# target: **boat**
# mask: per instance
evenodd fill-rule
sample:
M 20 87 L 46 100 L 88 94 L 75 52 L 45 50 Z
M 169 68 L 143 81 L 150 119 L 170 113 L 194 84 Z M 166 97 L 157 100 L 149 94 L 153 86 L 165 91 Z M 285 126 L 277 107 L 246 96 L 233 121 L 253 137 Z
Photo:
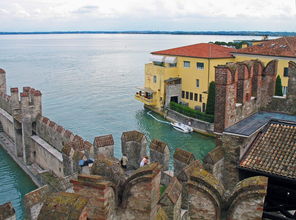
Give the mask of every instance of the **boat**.
M 171 123 L 171 124 L 175 130 L 176 129 L 178 131 L 185 133 L 189 133 L 193 131 L 193 128 L 189 126 L 179 122 L 173 122 L 175 123 Z

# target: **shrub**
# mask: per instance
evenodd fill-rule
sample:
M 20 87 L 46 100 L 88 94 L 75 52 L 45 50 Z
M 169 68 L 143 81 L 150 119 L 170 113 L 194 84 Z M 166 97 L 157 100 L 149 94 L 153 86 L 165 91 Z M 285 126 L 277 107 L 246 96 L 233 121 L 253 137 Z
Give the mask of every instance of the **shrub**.
M 215 107 L 215 83 L 216 82 L 212 81 L 209 86 L 208 101 L 207 99 L 206 112 L 207 114 L 214 115 Z
M 282 87 L 281 79 L 279 75 L 278 75 L 276 79 L 275 94 L 277 96 L 283 96 Z
M 214 116 L 212 115 L 207 114 L 190 108 L 190 107 L 179 104 L 174 102 L 170 102 L 170 107 L 171 109 L 176 111 L 187 116 L 208 122 L 213 123 L 214 121 Z

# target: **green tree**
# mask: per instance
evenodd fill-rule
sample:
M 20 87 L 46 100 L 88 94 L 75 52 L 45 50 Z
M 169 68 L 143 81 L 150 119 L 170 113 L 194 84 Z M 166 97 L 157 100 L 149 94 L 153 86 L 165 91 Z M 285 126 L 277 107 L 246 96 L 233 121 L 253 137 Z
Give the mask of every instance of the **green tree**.
M 209 86 L 209 90 L 207 103 L 206 108 L 206 114 L 209 114 L 214 115 L 215 107 L 215 83 L 216 82 L 212 81 Z
M 275 94 L 275 96 L 283 96 L 282 87 L 281 77 L 278 75 L 276 79 Z

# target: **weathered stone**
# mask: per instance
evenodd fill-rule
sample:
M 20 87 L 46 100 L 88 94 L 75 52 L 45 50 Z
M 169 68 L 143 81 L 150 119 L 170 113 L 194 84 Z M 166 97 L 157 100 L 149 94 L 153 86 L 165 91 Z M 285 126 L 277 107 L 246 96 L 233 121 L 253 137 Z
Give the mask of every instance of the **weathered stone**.
M 88 215 L 88 219 L 98 219 L 113 220 L 115 215 L 116 196 L 113 187 L 115 186 L 110 182 L 105 180 L 104 177 L 95 175 L 79 175 L 77 180 L 71 180 L 73 187 L 74 192 L 88 199 L 87 209 Z
M 127 132 L 123 132 L 122 137 L 121 135 L 122 150 L 122 154 L 125 154 L 128 158 L 127 169 L 135 169 L 139 168 L 141 160 L 146 154 L 146 149 L 147 141 L 145 135 L 137 131 L 129 131 Z
M 240 182 L 236 185 L 232 194 L 228 200 L 227 215 L 227 220 L 261 220 L 263 213 L 264 202 L 267 191 L 268 178 L 261 176 L 254 177 L 248 178 Z
M 150 145 L 150 154 L 151 162 L 156 162 L 160 163 L 163 167 L 162 170 L 164 171 L 169 169 L 169 164 L 170 154 L 169 149 L 166 143 L 160 141 L 155 139 L 153 139 Z
M 38 217 L 39 220 L 44 220 L 61 219 L 70 220 L 74 219 L 85 220 L 87 219 L 88 215 L 86 207 L 89 200 L 85 198 L 76 194 L 63 192 L 59 192 L 61 193 L 55 193 L 50 195 L 45 201 L 41 209 L 40 213 Z
M 16 220 L 15 210 L 14 209 L 11 202 L 10 202 L 0 205 L 0 220 Z
M 25 216 L 26 219 L 36 220 L 39 214 L 45 200 L 49 192 L 49 188 L 46 184 L 45 186 L 39 188 L 26 194 L 24 198 Z
M 120 219 L 135 219 L 152 220 L 156 219 L 157 213 L 157 204 L 159 200 L 160 186 L 160 166 L 156 163 L 152 163 L 136 170 L 136 172 L 125 182 L 122 200 L 122 208 L 124 208 L 124 212 Z
M 175 152 L 173 156 L 174 160 L 174 176 L 178 176 L 181 171 L 182 171 L 184 167 L 188 165 L 193 161 L 195 160 L 195 159 L 194 155 L 190 152 L 183 150 L 179 148 L 176 148 Z
M 106 135 L 97 137 L 95 137 L 94 142 L 94 153 L 95 155 L 102 154 L 108 157 L 113 157 L 114 155 L 114 142 L 113 137 L 110 133 L 110 135 Z
M 168 186 L 165 191 L 162 195 L 159 201 L 159 203 L 165 211 L 166 212 L 169 219 L 178 220 L 181 218 L 181 201 L 182 195 L 181 197 L 182 190 L 182 186 L 180 182 L 178 181 L 176 177 L 174 177 Z

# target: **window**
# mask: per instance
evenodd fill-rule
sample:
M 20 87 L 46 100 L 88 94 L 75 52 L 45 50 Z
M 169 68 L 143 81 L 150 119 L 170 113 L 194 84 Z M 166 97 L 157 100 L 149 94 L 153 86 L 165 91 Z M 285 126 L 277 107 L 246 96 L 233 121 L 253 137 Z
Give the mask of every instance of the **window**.
M 193 100 L 193 94 L 194 93 L 190 92 L 190 100 Z
M 185 98 L 185 91 L 182 91 L 182 98 Z
M 288 69 L 289 71 L 288 67 L 285 67 L 284 70 L 284 77 L 288 77 Z
M 176 67 L 177 65 L 177 63 L 169 63 L 169 67 Z
M 164 62 L 160 62 L 154 61 L 153 64 L 157 66 L 164 66 Z
M 190 66 L 190 61 L 185 61 L 183 62 L 184 68 L 189 68 Z
M 199 102 L 202 102 L 202 94 L 200 94 L 199 97 Z
M 196 87 L 199 88 L 200 84 L 199 83 L 199 79 L 196 79 Z
M 186 99 L 189 99 L 189 92 L 186 92 Z
M 196 64 L 197 68 L 197 69 L 201 70 L 204 69 L 204 63 L 197 62 Z
M 205 112 L 206 110 L 206 104 L 204 103 L 202 103 L 202 112 Z
M 156 83 L 157 81 L 157 76 L 155 74 L 153 77 L 153 83 Z
M 196 92 L 194 95 L 194 101 L 198 101 L 198 94 Z

